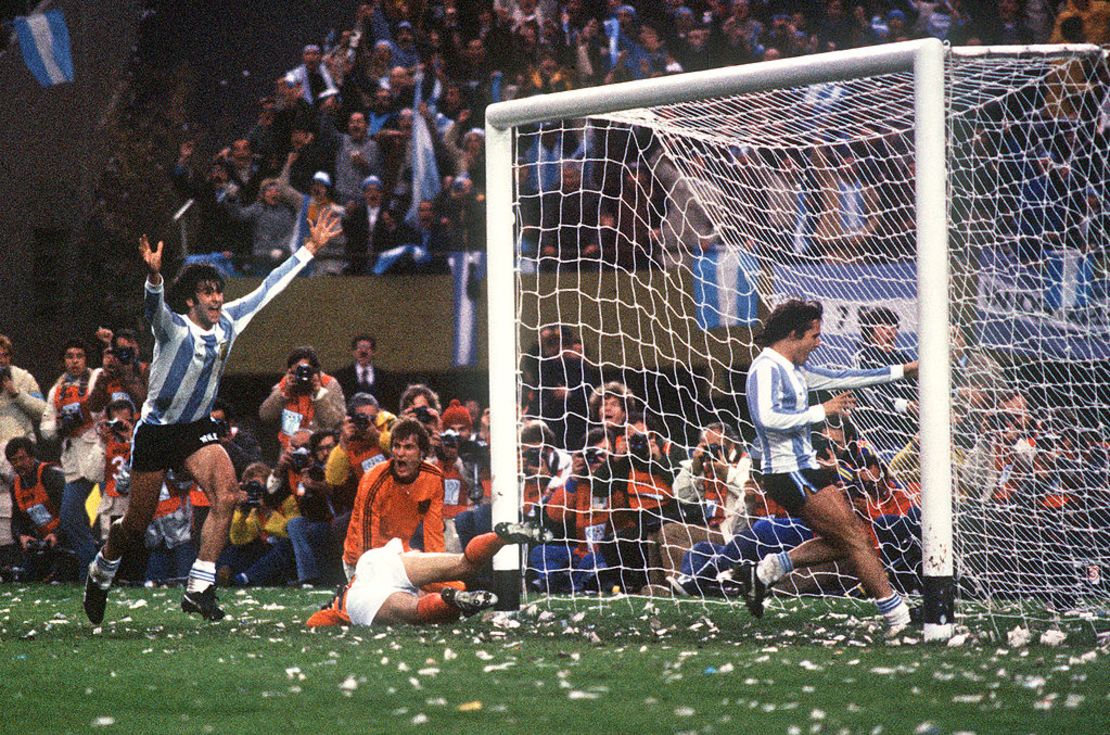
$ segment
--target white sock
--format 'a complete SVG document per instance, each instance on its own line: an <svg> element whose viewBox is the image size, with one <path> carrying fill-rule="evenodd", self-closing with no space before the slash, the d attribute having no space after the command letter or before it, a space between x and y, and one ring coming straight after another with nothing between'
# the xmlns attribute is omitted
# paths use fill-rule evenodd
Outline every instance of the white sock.
<svg viewBox="0 0 1110 735"><path fill-rule="evenodd" d="M114 561L110 561L104 558L102 552L98 552L94 560L89 567L88 573L95 583L103 590L107 590L111 585L115 575L121 563L122 557Z"/></svg>
<svg viewBox="0 0 1110 735"><path fill-rule="evenodd" d="M908 625L911 621L910 611L908 606L898 593L894 592L888 597L880 600L876 600L876 604L890 628Z"/></svg>
<svg viewBox="0 0 1110 735"><path fill-rule="evenodd" d="M771 554L764 557L757 566L756 571L757 576L764 585L769 586L780 580L788 573L793 570L793 564L786 551L781 553Z"/></svg>
<svg viewBox="0 0 1110 735"><path fill-rule="evenodd" d="M201 592L215 584L216 572L215 563L197 559L192 566L189 575L187 583L187 592Z"/></svg>

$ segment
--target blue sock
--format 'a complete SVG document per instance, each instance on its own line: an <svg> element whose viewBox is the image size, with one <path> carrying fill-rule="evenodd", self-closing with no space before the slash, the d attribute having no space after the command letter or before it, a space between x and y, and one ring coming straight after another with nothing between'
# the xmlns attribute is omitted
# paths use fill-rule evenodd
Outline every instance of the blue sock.
<svg viewBox="0 0 1110 735"><path fill-rule="evenodd" d="M781 564L784 574L789 573L794 570L794 565L787 551L783 551L778 554L780 564Z"/></svg>

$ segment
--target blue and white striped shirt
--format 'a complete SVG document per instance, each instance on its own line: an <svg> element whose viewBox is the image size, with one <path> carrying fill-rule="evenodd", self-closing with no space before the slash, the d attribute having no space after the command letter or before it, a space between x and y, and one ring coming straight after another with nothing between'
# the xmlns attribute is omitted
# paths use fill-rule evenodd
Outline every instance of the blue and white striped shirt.
<svg viewBox="0 0 1110 735"><path fill-rule="evenodd" d="M903 365L864 370L859 369L837 370L796 365L771 348L765 348L752 362L746 382L747 403L757 434L754 454L759 454L763 474L793 472L799 469L815 469L819 466L812 446L810 425L823 421L826 416L823 406L809 406L808 392L814 390L851 389L886 383L903 377Z"/></svg>
<svg viewBox="0 0 1110 735"><path fill-rule="evenodd" d="M209 415L216 397L221 377L235 339L259 311L287 286L313 256L307 249L300 248L283 263L272 271L258 288L246 296L224 305L218 323L208 330L204 330L188 318L171 310L164 300L164 281L155 287L146 281L144 312L156 338L150 372L148 397L142 408L142 420L149 424L167 425L191 423Z"/></svg>

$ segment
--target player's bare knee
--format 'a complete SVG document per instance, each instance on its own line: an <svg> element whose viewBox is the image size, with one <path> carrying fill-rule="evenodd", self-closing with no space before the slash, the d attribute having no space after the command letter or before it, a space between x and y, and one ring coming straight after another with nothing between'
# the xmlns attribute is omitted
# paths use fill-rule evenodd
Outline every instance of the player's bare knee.
<svg viewBox="0 0 1110 735"><path fill-rule="evenodd" d="M221 514L232 514L237 504L238 500L236 493L231 490L218 490L214 495L213 510Z"/></svg>

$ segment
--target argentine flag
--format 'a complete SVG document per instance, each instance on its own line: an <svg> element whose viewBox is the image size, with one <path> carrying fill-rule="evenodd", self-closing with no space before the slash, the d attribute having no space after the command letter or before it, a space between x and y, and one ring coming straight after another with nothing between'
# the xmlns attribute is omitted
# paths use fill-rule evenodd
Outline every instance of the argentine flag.
<svg viewBox="0 0 1110 735"><path fill-rule="evenodd" d="M17 17L14 23L22 53L27 66L40 84L45 87L73 81L74 75L69 34L62 11L55 9L39 14Z"/></svg>
<svg viewBox="0 0 1110 735"><path fill-rule="evenodd" d="M693 292L698 326L705 330L721 327L746 326L753 324L757 319L758 295L756 288L759 266L757 259L745 250L716 245L694 259L692 266L693 278Z"/></svg>
<svg viewBox="0 0 1110 735"><path fill-rule="evenodd" d="M480 252L456 252L447 257L452 275L455 317L454 324L454 339L452 355L452 363L454 367L464 367L476 365L478 356L478 303L481 293L481 284L485 277L485 254Z"/></svg>

